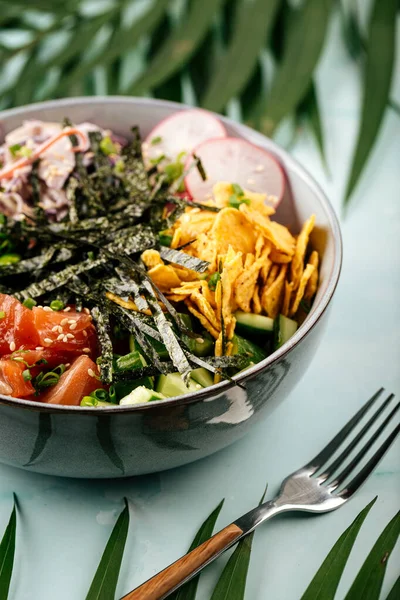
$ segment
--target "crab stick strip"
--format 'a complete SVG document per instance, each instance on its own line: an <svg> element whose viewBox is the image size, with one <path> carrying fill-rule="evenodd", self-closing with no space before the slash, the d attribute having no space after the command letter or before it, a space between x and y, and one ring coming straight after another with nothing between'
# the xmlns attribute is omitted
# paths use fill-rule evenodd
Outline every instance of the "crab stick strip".
<svg viewBox="0 0 400 600"><path fill-rule="evenodd" d="M74 128L66 128L56 135L39 146L33 151L31 156L22 158L7 166L0 170L0 179L11 179L16 170L27 166L36 160L44 152L63 137L73 135L78 136L81 140L82 144L78 146L73 147L71 151L76 152L85 151L88 146L88 139L87 135L78 129Z"/></svg>

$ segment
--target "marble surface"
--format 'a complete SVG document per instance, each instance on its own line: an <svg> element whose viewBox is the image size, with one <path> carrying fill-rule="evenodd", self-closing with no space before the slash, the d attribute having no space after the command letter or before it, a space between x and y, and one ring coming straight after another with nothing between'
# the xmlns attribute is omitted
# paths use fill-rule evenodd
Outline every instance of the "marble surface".
<svg viewBox="0 0 400 600"><path fill-rule="evenodd" d="M400 118L388 109L383 128L351 207L342 223L344 240L344 266L325 337L307 373L287 400L267 421L258 425L246 438L218 454L194 464L168 472L126 480L94 481L69 480L32 474L0 464L0 533L5 528L12 505L12 491L18 495L20 505L15 569L9 600L78 600L84 598L125 496L130 500L131 523L117 594L123 595L185 552L200 524L224 496L225 503L217 525L222 527L252 507L258 501L267 480L269 484L268 498L275 493L282 478L309 459L379 386L400 394L400 316L398 295L400 288L400 211L399 194ZM342 598L351 580L381 530L398 509L400 493L400 443L398 439L368 482L352 501L338 511L319 517L288 515L274 520L259 529L255 537L246 593L246 600L297 600L338 536L374 496L379 496L359 535L337 597ZM351 65L339 39L339 25L335 20L318 75L331 180L324 174L315 146L307 134L303 132L293 150L294 155L318 178L339 212L359 116L360 88L356 69ZM203 573L197 600L208 600L226 556ZM388 567L383 591L388 591L399 573L400 548L398 543ZM400 79L398 71L392 96L400 99Z"/></svg>

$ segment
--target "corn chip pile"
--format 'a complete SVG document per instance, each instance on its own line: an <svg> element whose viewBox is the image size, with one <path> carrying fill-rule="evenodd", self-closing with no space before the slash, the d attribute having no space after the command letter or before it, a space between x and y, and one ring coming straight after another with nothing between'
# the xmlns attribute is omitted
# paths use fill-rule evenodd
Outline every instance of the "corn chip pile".
<svg viewBox="0 0 400 600"><path fill-rule="evenodd" d="M185 253L209 262L208 272L201 274L173 264L165 264L157 250L146 250L141 257L151 278L170 301L185 304L190 312L215 339L215 356L231 355L236 322L234 315L236 310L275 317L279 314L295 318L302 302L310 302L317 290L319 258L318 252L309 250L309 238L315 223L314 214L305 222L299 235L295 238L286 227L270 219L275 210L266 203L266 195L248 192L229 182L218 182L213 189L213 198L206 204L221 208L219 212L189 206L169 231L172 237L171 248L177 249L183 246Z"/></svg>

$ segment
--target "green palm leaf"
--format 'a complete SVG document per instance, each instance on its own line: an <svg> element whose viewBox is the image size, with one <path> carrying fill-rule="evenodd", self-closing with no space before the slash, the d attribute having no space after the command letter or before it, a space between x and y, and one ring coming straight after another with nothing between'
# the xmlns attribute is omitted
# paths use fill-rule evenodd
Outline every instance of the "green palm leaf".
<svg viewBox="0 0 400 600"><path fill-rule="evenodd" d="M398 600L398 599L400 596L400 576L399 576L392 588L389 594L386 599L387 600Z"/></svg>
<svg viewBox="0 0 400 600"><path fill-rule="evenodd" d="M339 538L324 561L305 592L300 600L333 600L343 572L353 546L362 524L377 498L375 497L360 513L354 521Z"/></svg>
<svg viewBox="0 0 400 600"><path fill-rule="evenodd" d="M254 0L250 2L242 0L231 41L225 54L214 71L213 76L204 93L201 103L205 108L216 111L221 111L230 99L239 93L249 81L256 66L260 51L266 44L279 4L280 0Z"/></svg>
<svg viewBox="0 0 400 600"><path fill-rule="evenodd" d="M10 518L0 545L0 600L7 600L8 596L14 562L16 530L16 498L14 494L14 506Z"/></svg>
<svg viewBox="0 0 400 600"><path fill-rule="evenodd" d="M361 598L364 600L379 600L382 585L388 561L391 553L397 541L400 534L400 510L391 521L387 525L375 544L360 570L355 580L345 598L345 600L358 600Z"/></svg>
<svg viewBox="0 0 400 600"><path fill-rule="evenodd" d="M323 128L320 111L316 87L314 81L312 81L306 95L297 108L297 117L301 120L305 120L309 125L315 139L321 158L324 167L327 173L329 173L329 169L326 158Z"/></svg>
<svg viewBox="0 0 400 600"><path fill-rule="evenodd" d="M188 551L190 552L206 541L212 536L217 519L224 503L224 498L204 522L199 529ZM176 592L169 596L169 600L195 600L200 574L184 585Z"/></svg>
<svg viewBox="0 0 400 600"><path fill-rule="evenodd" d="M201 43L210 27L217 10L227 0L204 0L201 2L194 2L187 16L176 29L154 57L144 72L125 92L128 94L142 94L160 84L182 68L188 61Z"/></svg>
<svg viewBox="0 0 400 600"><path fill-rule="evenodd" d="M238 544L235 550L229 559L217 583L210 600L244 600L247 576L250 562L251 552L254 535L254 531L241 540ZM260 500L259 505L263 504L267 489L267 485Z"/></svg>
<svg viewBox="0 0 400 600"><path fill-rule="evenodd" d="M389 97L394 62L396 23L397 0L375 0L370 23L369 35L367 43L367 57L361 122L345 196L345 204L347 204L356 186L377 137Z"/></svg>
<svg viewBox="0 0 400 600"><path fill-rule="evenodd" d="M121 513L114 527L106 546L95 575L85 600L113 600L115 597L116 589L127 536L129 524L129 507L126 499L124 499L125 503L125 507Z"/></svg>
<svg viewBox="0 0 400 600"><path fill-rule="evenodd" d="M290 20L285 42L282 59L273 82L267 101L266 107L262 117L261 128L264 133L271 135L282 119L293 112L308 90L314 70L318 62L323 47L333 0L307 0L300 8L294 11L294 15Z"/></svg>
<svg viewBox="0 0 400 600"><path fill-rule="evenodd" d="M133 22L128 28L114 31L108 43L99 54L92 59L85 62L79 62L76 68L71 71L67 76L63 78L57 91L59 96L61 96L69 91L73 85L80 81L98 65L107 66L114 60L120 56L125 54L131 49L135 47L141 38L152 33L163 17L169 2L168 0L157 0L145 14Z"/></svg>

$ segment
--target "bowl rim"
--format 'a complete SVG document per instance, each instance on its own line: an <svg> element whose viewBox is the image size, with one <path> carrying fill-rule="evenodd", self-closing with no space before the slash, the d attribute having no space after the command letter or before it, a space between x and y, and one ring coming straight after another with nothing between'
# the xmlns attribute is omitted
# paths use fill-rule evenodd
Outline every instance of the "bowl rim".
<svg viewBox="0 0 400 600"><path fill-rule="evenodd" d="M9 397L0 394L0 405L7 405L40 412L53 413L91 415L97 417L101 414L111 414L115 415L167 408L194 403L200 401L211 401L234 387L236 383L242 384L248 379L253 377L285 356L311 332L328 307L337 286L341 270L343 249L341 232L338 218L331 204L323 190L306 168L305 168L283 148L259 132L243 124L208 110L225 124L239 130L246 140L263 145L268 139L268 145L291 170L301 176L309 188L314 192L326 213L333 236L333 264L327 279L327 289L318 302L314 304L308 317L291 338L276 351L266 358L243 372L234 376L231 381L223 381L208 388L180 396L169 398L161 403L149 403L133 405L104 407L89 407L43 404L36 401ZM39 102L0 111L0 123L4 119L24 114L27 110L48 108L69 107L78 104L141 104L150 108L161 105L177 111L198 108L186 104L158 99L139 97L115 96L82 96Z"/></svg>

